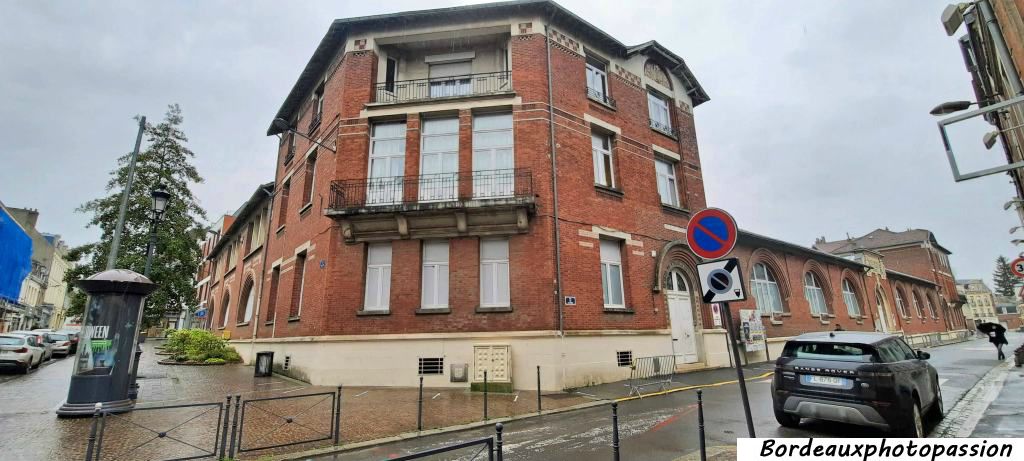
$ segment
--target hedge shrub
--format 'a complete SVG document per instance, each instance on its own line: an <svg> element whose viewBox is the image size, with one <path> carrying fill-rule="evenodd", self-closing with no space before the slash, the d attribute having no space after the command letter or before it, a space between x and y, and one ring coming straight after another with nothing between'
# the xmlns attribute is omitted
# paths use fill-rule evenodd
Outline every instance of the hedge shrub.
<svg viewBox="0 0 1024 461"><path fill-rule="evenodd" d="M226 341L207 330L201 329L182 329L172 331L168 334L168 338L165 345L165 351L172 353L177 361L178 356L185 356L188 361L210 363L209 359L219 359L225 362L240 362L241 358L234 348L227 345Z"/></svg>

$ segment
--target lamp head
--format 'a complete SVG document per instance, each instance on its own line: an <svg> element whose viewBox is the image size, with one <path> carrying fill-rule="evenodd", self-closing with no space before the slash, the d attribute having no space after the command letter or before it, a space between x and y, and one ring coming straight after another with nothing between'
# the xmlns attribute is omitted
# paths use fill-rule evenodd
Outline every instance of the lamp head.
<svg viewBox="0 0 1024 461"><path fill-rule="evenodd" d="M159 185L151 191L152 205L152 211L157 216L161 216L166 210L167 205L171 197L171 194L165 190L163 185Z"/></svg>
<svg viewBox="0 0 1024 461"><path fill-rule="evenodd" d="M291 130L291 126L287 121L282 118L275 118L272 122L272 126L276 129L281 131L286 132Z"/></svg>
<svg viewBox="0 0 1024 461"><path fill-rule="evenodd" d="M949 101L938 105L930 111L930 115L944 115L964 110L968 108L974 103L970 101Z"/></svg>

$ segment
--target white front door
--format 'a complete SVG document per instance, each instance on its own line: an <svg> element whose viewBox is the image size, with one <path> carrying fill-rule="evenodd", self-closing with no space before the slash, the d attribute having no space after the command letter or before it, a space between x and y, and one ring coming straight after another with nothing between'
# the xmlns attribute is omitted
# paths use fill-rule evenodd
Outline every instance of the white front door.
<svg viewBox="0 0 1024 461"><path fill-rule="evenodd" d="M665 285L671 326L673 351L677 358L677 363L698 363L697 343L690 295L683 274L673 269L668 275Z"/></svg>

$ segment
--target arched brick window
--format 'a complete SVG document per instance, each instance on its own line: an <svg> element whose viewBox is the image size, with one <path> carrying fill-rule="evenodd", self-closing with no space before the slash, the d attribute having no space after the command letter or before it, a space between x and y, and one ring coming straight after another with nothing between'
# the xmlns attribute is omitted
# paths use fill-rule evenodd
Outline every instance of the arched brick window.
<svg viewBox="0 0 1024 461"><path fill-rule="evenodd" d="M237 323L247 322L251 320L255 307L255 294L253 288L254 283L251 276L246 279L246 280L240 293L239 304L236 310L236 319Z"/></svg>
<svg viewBox="0 0 1024 461"><path fill-rule="evenodd" d="M853 317L859 317L863 315L860 306L859 297L855 285L851 282L849 278L843 278L842 283L842 291L845 304L849 315Z"/></svg>
<svg viewBox="0 0 1024 461"><path fill-rule="evenodd" d="M906 307L906 296L901 288L895 288L894 291L895 295L895 299L898 311L900 316L904 318L908 318L910 317Z"/></svg>
<svg viewBox="0 0 1024 461"><path fill-rule="evenodd" d="M227 327L228 319L227 312L230 305L230 294L226 292L224 295L222 305L222 310L220 314L221 318L221 328Z"/></svg>
<svg viewBox="0 0 1024 461"><path fill-rule="evenodd" d="M916 290L912 290L912 301L914 309L918 315L919 318L924 318L924 315L922 305L919 294Z"/></svg>
<svg viewBox="0 0 1024 461"><path fill-rule="evenodd" d="M766 263L758 262L753 265L753 273L751 279L751 289L755 298L758 309L760 313L769 315L775 313L781 313L785 311L778 282L771 268Z"/></svg>
<svg viewBox="0 0 1024 461"><path fill-rule="evenodd" d="M829 313L829 309L821 279L812 271L807 271L804 275L804 294L810 306L810 311L812 315L818 316Z"/></svg>

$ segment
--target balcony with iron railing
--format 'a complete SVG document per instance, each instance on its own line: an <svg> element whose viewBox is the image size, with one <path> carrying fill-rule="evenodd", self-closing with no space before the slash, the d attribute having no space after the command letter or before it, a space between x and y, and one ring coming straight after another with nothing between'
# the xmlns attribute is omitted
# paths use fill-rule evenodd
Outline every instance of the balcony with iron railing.
<svg viewBox="0 0 1024 461"><path fill-rule="evenodd" d="M345 238L348 242L423 236L438 237L442 236L507 234L526 231L529 211L533 211L535 200L531 170L526 168L479 171L466 174L449 173L342 180L332 181L326 215L341 221Z"/></svg>
<svg viewBox="0 0 1024 461"><path fill-rule="evenodd" d="M650 127L654 130L666 135L674 138L678 138L678 131L669 124L653 120L650 120Z"/></svg>
<svg viewBox="0 0 1024 461"><path fill-rule="evenodd" d="M498 71L437 78L428 78L376 83L374 90L374 103L381 104L389 104L453 99L478 96L512 94L511 71Z"/></svg>

